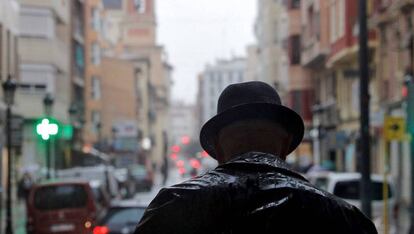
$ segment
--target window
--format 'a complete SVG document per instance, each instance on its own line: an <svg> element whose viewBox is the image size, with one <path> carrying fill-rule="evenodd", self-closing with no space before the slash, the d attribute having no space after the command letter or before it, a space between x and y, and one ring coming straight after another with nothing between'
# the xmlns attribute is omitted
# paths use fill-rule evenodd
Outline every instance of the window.
<svg viewBox="0 0 414 234"><path fill-rule="evenodd" d="M145 13L145 6L146 8L145 4L146 0L133 0L135 10L139 13Z"/></svg>
<svg viewBox="0 0 414 234"><path fill-rule="evenodd" d="M334 188L333 194L341 198L346 199L359 200L360 198L360 188L359 180L351 180L347 181L341 181L337 183L336 184ZM377 201L383 200L383 184L382 182L378 182L372 181L371 184L371 190L372 200ZM391 198L392 196L391 188L389 186L388 188L388 198Z"/></svg>
<svg viewBox="0 0 414 234"><path fill-rule="evenodd" d="M101 50L99 45L97 44L99 43L94 42L92 45L91 50L92 48L92 63L96 65L99 65L101 61Z"/></svg>
<svg viewBox="0 0 414 234"><path fill-rule="evenodd" d="M335 42L337 40L345 34L345 23L346 19L345 15L346 9L346 1L344 0L336 0L331 2L330 9L330 40L331 42Z"/></svg>
<svg viewBox="0 0 414 234"><path fill-rule="evenodd" d="M295 9L300 8L300 0L290 0L290 3L289 8L291 9Z"/></svg>
<svg viewBox="0 0 414 234"><path fill-rule="evenodd" d="M85 67L84 60L84 47L80 44L77 42L74 43L75 51L75 64L74 62L75 68L75 75L78 77L83 78L84 76L84 65Z"/></svg>
<svg viewBox="0 0 414 234"><path fill-rule="evenodd" d="M106 10L107 9L122 9L122 0L103 0L103 4Z"/></svg>
<svg viewBox="0 0 414 234"><path fill-rule="evenodd" d="M102 123L101 122L101 115L99 111L92 111L91 118L91 120L93 132L97 133L98 131L98 124Z"/></svg>
<svg viewBox="0 0 414 234"><path fill-rule="evenodd" d="M292 109L296 111L297 113L301 114L302 112L302 92L299 90L295 90L297 91L292 91L291 95Z"/></svg>
<svg viewBox="0 0 414 234"><path fill-rule="evenodd" d="M99 78L94 76L91 80L91 95L92 99L97 100L99 100L101 97L101 93L100 80Z"/></svg>
<svg viewBox="0 0 414 234"><path fill-rule="evenodd" d="M290 41L289 45L290 51L290 60L291 65L295 65L300 64L301 56L301 48L300 37L299 35L295 35L290 37Z"/></svg>
<svg viewBox="0 0 414 234"><path fill-rule="evenodd" d="M105 221L105 223L109 226L115 226L120 224L124 224L135 223L140 220L143 215L145 210L144 208L133 207L129 208L111 208L106 216Z"/></svg>
<svg viewBox="0 0 414 234"><path fill-rule="evenodd" d="M101 25L100 12L98 8L94 7L93 9L92 7L92 26L95 31L100 31Z"/></svg>
<svg viewBox="0 0 414 234"><path fill-rule="evenodd" d="M55 35L55 28L54 15L50 9L42 8L31 8L23 7L20 12L20 21L19 19L20 35L23 36L30 37L53 38Z"/></svg>
<svg viewBox="0 0 414 234"><path fill-rule="evenodd" d="M49 186L43 187L39 189L35 192L34 199L34 205L37 209L42 210L54 210L61 209L74 208L85 207L87 204L87 193L84 187L80 185L61 185L59 186Z"/></svg>

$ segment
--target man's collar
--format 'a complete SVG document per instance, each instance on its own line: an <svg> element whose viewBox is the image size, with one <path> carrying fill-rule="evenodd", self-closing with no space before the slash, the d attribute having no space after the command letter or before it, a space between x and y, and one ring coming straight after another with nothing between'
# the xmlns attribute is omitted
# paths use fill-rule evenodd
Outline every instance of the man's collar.
<svg viewBox="0 0 414 234"><path fill-rule="evenodd" d="M258 152L248 152L234 158L225 163L218 167L225 167L228 165L232 165L249 164L249 165L253 164L262 166L266 166L276 168L284 171L291 175L303 180L307 181L305 177L304 177L298 173L292 170L286 162L277 156L268 153Z"/></svg>

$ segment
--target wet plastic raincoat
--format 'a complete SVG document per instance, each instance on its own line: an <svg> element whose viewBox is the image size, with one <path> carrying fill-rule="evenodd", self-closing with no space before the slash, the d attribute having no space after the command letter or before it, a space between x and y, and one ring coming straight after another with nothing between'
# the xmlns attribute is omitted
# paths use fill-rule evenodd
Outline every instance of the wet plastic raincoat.
<svg viewBox="0 0 414 234"><path fill-rule="evenodd" d="M374 224L356 208L336 197L313 186L301 175L289 169L285 162L274 155L254 152L250 152L237 157L206 174L174 186L162 189L148 207L135 232L136 234L159 233L195 234L204 233L321 233L350 233L354 234L365 233L377 233Z"/></svg>

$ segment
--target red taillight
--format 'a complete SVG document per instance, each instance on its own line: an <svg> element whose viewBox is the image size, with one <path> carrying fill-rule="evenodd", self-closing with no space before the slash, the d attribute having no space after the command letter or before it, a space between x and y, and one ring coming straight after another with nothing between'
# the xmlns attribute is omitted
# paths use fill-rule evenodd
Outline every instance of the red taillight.
<svg viewBox="0 0 414 234"><path fill-rule="evenodd" d="M190 162L191 167L196 168L194 169L199 169L201 166L200 162L196 159L191 159Z"/></svg>
<svg viewBox="0 0 414 234"><path fill-rule="evenodd" d="M106 226L96 226L93 230L93 234L108 234L109 232L109 228Z"/></svg>

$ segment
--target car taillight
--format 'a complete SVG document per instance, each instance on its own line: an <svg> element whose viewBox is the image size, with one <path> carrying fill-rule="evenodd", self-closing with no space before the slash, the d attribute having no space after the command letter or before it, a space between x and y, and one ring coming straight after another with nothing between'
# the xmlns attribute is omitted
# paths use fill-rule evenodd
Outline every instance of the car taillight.
<svg viewBox="0 0 414 234"><path fill-rule="evenodd" d="M106 226L96 226L95 228L94 226L93 233L94 234L108 234L109 232L109 228Z"/></svg>
<svg viewBox="0 0 414 234"><path fill-rule="evenodd" d="M85 222L84 225L85 228L88 229L92 227L92 222L88 220L88 221Z"/></svg>

